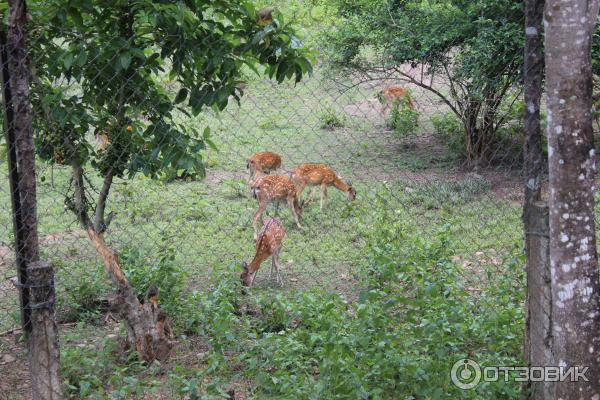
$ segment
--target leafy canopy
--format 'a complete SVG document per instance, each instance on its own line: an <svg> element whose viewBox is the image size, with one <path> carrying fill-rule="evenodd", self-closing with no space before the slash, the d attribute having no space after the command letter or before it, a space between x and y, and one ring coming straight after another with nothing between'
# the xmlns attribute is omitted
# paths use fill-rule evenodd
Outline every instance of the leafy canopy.
<svg viewBox="0 0 600 400"><path fill-rule="evenodd" d="M251 2L235 0L194 0L180 1L120 0L107 2L102 0L49 0L27 2L33 18L29 41L35 72L33 94L36 110L43 110L36 117L38 148L42 157L55 163L85 165L89 161L103 176L142 173L155 177L166 168L185 169L203 176L204 170L200 151L211 144L208 127L199 133L187 122L208 106L223 111L231 98L239 101L242 94L240 81L247 72L264 73L280 82L293 78L297 81L312 70L307 51L280 13L275 12L272 22L265 25L255 23L256 11ZM101 143L94 148L88 140L92 131Z"/></svg>
<svg viewBox="0 0 600 400"><path fill-rule="evenodd" d="M432 72L442 69L455 61L457 75L469 79L498 79L502 76L510 76L515 80L519 78L522 63L523 29L524 17L522 3L508 0L494 0L473 2L466 0L432 0L428 1L404 0L378 0L372 1L338 0L341 18L328 37L330 53L334 62L354 65L355 67L374 66L392 67L405 63L423 63L432 68Z"/></svg>

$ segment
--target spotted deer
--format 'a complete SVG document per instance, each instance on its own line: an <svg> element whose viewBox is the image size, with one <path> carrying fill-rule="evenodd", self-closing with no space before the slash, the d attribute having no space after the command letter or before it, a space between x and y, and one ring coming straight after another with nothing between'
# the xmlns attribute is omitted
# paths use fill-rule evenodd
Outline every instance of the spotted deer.
<svg viewBox="0 0 600 400"><path fill-rule="evenodd" d="M322 212L324 200L327 196L327 186L333 186L347 194L348 201L353 201L356 196L356 191L352 186L351 182L345 182L338 176L334 170L325 164L309 163L305 163L299 165L292 170L292 178L296 188L298 198L307 185L315 186L320 184L320 209ZM314 195L313 190L308 201L311 201Z"/></svg>
<svg viewBox="0 0 600 400"><path fill-rule="evenodd" d="M408 107L414 110L417 108L408 90L400 86L396 85L391 85L386 87L378 93L378 98L383 104L381 111L381 115L384 116L389 109L394 103L397 105L401 99L406 98L406 103Z"/></svg>
<svg viewBox="0 0 600 400"><path fill-rule="evenodd" d="M296 193L296 188L290 177L285 175L264 175L256 178L252 183L252 194L254 198L258 200L259 206L253 218L254 241L257 241L257 222L265 210L269 202L283 201L287 201L293 216L295 222L299 229L302 229L299 220L299 215L301 211L301 206L298 201Z"/></svg>
<svg viewBox="0 0 600 400"><path fill-rule="evenodd" d="M248 182L251 184L257 173L267 174L280 168L282 164L281 156L275 153L267 151L262 152L258 152L250 156L246 161L246 167L249 172L249 178Z"/></svg>
<svg viewBox="0 0 600 400"><path fill-rule="evenodd" d="M269 278L270 280L274 269L276 276L276 280L281 286L283 282L279 272L280 265L279 262L279 254L285 234L284 228L281 222L277 219L273 218L268 218L265 222L256 242L256 248L254 257L249 264L245 262L242 265L243 271L240 276L240 280L244 286L252 286L256 274L262 263L270 256L272 257L272 263Z"/></svg>

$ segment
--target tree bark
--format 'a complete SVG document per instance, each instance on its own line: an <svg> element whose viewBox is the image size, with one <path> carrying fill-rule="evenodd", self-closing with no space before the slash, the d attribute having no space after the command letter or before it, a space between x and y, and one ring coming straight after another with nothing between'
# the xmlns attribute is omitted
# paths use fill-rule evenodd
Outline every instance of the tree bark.
<svg viewBox="0 0 600 400"><path fill-rule="evenodd" d="M114 176L114 172L111 167L107 172L105 178L104 176L103 185L98 197L98 201L96 207L94 221L94 228L97 233L101 233L106 230L111 219L105 220L105 212L107 200L113 180Z"/></svg>
<svg viewBox="0 0 600 400"><path fill-rule="evenodd" d="M524 66L524 96L525 108L524 129L525 133L524 148L525 202L524 200L523 219L526 233L528 231L529 217L533 203L541 199L541 186L543 157L540 122L540 106L542 89L543 67L544 66L542 40L542 24L544 0L526 0L525 19L525 43Z"/></svg>
<svg viewBox="0 0 600 400"><path fill-rule="evenodd" d="M30 307L32 312L31 319L32 329L28 344L28 351L30 370L32 382L32 392L34 400L57 400L62 399L62 390L59 372L60 368L59 357L58 334L54 310L55 296L53 267L50 263L38 261L28 266L29 285L31 286L31 302Z"/></svg>
<svg viewBox="0 0 600 400"><path fill-rule="evenodd" d="M117 254L107 246L102 235L97 233L93 227L89 224L87 231L90 241L94 244L104 263L106 271L118 288L117 294L112 297L110 301L111 305L117 312L124 322L127 334L126 346L135 348L141 359L149 363L156 359L163 361L167 359L173 344L169 339L170 331L166 322L166 314L159 308L156 288L152 284L146 295L144 303L140 303L134 290L121 270Z"/></svg>
<svg viewBox="0 0 600 400"><path fill-rule="evenodd" d="M135 348L141 360L150 363L157 359L162 362L167 359L173 344L170 338L170 331L166 319L166 315L159 307L156 290L153 285L149 290L143 303L138 300L134 289L128 281L119 264L118 254L106 244L102 233L103 229L97 230L88 214L84 187L83 168L77 164L72 164L73 172L72 181L74 190L73 199L67 198L66 205L76 216L78 220L87 232L89 240L93 243L104 264L106 272L117 287L117 293L110 298L110 305L123 321L127 332L127 337L123 345L127 348ZM110 182L104 186L111 187ZM105 195L109 195L107 189Z"/></svg>
<svg viewBox="0 0 600 400"><path fill-rule="evenodd" d="M593 145L591 106L592 102L591 39L597 16L600 0L548 0L544 11L546 83L548 99L548 140L550 196L550 255L552 282L552 299L553 349L555 365L566 367L589 367L586 374L588 381L580 379L575 382L567 380L557 383L557 399L600 399L600 289L598 278L594 209L594 189L595 157Z"/></svg>
<svg viewBox="0 0 600 400"><path fill-rule="evenodd" d="M526 304L527 310L524 339L524 357L528 366L550 365L552 361L551 296L551 279L549 265L548 208L539 203L541 196L542 164L543 158L540 123L540 111L543 71L542 25L544 0L526 0L525 5L524 89L525 112L524 123L525 136L524 141L524 193L523 219L526 258L527 286ZM554 398L554 387L552 383L527 382L524 386L524 394L526 398L540 400Z"/></svg>

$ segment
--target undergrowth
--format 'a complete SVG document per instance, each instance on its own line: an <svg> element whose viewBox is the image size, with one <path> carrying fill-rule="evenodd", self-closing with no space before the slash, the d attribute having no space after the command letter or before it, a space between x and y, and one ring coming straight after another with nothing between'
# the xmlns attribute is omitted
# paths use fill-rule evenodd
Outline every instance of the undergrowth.
<svg viewBox="0 0 600 400"><path fill-rule="evenodd" d="M461 358L475 359L480 365L520 365L520 350L523 322L522 260L518 257L505 259L502 266L484 271L485 288L474 292L464 285L463 270L452 260L453 252L449 242L451 226L444 226L434 235L420 235L390 211L379 213L373 228L368 231L367 259L368 267L358 272L360 285L357 301L349 302L341 295L316 288L289 292L251 289L244 291L237 280L239 266L233 265L217 270L205 292L193 292L186 297L164 298L167 306L178 303L174 316L177 326L187 327L179 332L181 342L194 337L206 344L208 350L201 364L193 368L171 367L167 387L171 394L191 399L222 398L233 382L248 382L249 397L315 399L331 398L384 399L388 398L437 399L447 398L488 399L518 398L521 386L513 382L485 383L474 390L462 391L453 385L449 377L450 367ZM68 344L63 353L63 373L71 394L99 398L108 393L116 399L158 390L155 376L140 377L140 365L125 355L117 356L105 340L105 350L99 354L90 354L86 362L86 352L70 350ZM151 269L135 271L161 276ZM168 257L161 262L168 264L173 260Z"/></svg>

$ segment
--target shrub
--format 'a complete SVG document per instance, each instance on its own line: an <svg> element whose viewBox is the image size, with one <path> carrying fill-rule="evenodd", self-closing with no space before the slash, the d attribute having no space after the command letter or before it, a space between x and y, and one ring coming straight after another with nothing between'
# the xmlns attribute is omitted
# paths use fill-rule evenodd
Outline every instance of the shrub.
<svg viewBox="0 0 600 400"><path fill-rule="evenodd" d="M392 102L387 122L387 126L395 131L398 137L404 137L416 133L419 125L419 112L409 107L408 104L409 99L405 96Z"/></svg>
<svg viewBox="0 0 600 400"><path fill-rule="evenodd" d="M173 248L168 247L162 251L157 259L137 249L126 248L122 250L120 255L121 265L123 272L131 284L134 288L139 299L142 300L151 284L155 285L158 291L158 300L161 307L165 309L167 315L172 316L177 315L182 304L184 286L187 279L187 276L183 269L175 263L175 257Z"/></svg>
<svg viewBox="0 0 600 400"><path fill-rule="evenodd" d="M490 383L468 392L456 388L449 379L450 367L460 358L472 358L485 365L518 365L522 331L523 312L521 306L523 299L521 268L516 260L507 262L501 276L488 273L489 287L474 297L462 284L460 267L451 260L452 250L449 245L449 226L433 237L412 236L402 222L390 223L390 216L382 215L378 230L370 240L368 257L371 267L362 273L365 286L355 304L348 305L336 294L328 294L316 289L284 295L261 296L256 300L257 316L253 321L251 335L257 339L240 358L245 360L244 372L254 381L256 397L338 398L519 398L520 386L516 383Z"/></svg>
<svg viewBox="0 0 600 400"><path fill-rule="evenodd" d="M466 157L466 141L464 128L461 122L454 113L450 112L441 113L439 112L431 115L431 120L435 133L443 139L450 153L460 160Z"/></svg>

